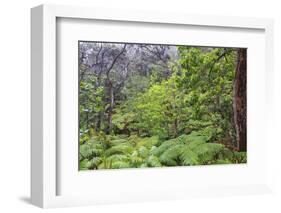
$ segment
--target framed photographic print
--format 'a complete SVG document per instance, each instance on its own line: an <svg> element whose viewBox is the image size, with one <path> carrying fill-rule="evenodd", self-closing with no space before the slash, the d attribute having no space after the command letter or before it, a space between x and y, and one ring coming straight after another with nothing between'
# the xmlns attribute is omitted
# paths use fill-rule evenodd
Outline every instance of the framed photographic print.
<svg viewBox="0 0 281 213"><path fill-rule="evenodd" d="M125 202L137 202L147 200L160 200L204 196L262 193L270 191L270 169L268 152L270 144L266 129L270 128L271 91L272 68L272 21L268 19L204 16L198 16L183 14L167 14L133 11L105 11L101 9L44 5L32 9L32 128L31 197L34 204L43 207L50 207Z"/></svg>
<svg viewBox="0 0 281 213"><path fill-rule="evenodd" d="M209 47L197 47L173 45L99 42L87 41L79 41L79 137L79 170L89 170L158 167L246 163L246 144L246 104L247 48Z"/></svg>

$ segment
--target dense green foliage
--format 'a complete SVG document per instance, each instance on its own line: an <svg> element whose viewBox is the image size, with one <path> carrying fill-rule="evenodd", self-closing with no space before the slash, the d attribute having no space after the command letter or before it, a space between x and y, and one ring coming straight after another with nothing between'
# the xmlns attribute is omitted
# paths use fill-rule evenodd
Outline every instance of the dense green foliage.
<svg viewBox="0 0 281 213"><path fill-rule="evenodd" d="M149 73L143 73L137 70L137 65L129 67L132 71L123 79L118 74L118 67L125 68L122 64L116 66L115 73L104 75L95 73L80 81L80 94L79 98L80 108L80 169L107 169L176 166L206 165L213 164L246 163L246 153L235 151L236 135L233 120L233 84L235 73L237 50L229 48L200 48L180 46L176 48L177 56L164 61L166 64L154 63L150 66ZM79 71L90 68L81 63ZM122 62L127 58L123 57Z"/></svg>
<svg viewBox="0 0 281 213"><path fill-rule="evenodd" d="M246 153L232 151L225 147L224 145L210 142L207 137L197 132L193 132L187 135L184 134L176 138L162 141L156 136L142 138L136 135L126 136L128 135L111 136L101 135L92 137L89 141L80 146L80 169L99 169L134 168L151 167L174 166L205 165L212 164L245 163L246 161Z"/></svg>

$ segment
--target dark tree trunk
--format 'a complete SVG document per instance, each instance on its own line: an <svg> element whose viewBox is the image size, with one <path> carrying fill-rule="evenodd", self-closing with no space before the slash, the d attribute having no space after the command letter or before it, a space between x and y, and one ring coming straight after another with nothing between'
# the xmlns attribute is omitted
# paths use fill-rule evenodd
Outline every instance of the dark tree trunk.
<svg viewBox="0 0 281 213"><path fill-rule="evenodd" d="M237 146L238 151L246 151L247 149L247 143L246 145L247 137L246 129L247 121L247 109L246 105L247 99L246 100L247 86L247 49L239 49L238 52L237 64L234 83L234 95L233 102L234 120L235 128L236 132Z"/></svg>
<svg viewBox="0 0 281 213"><path fill-rule="evenodd" d="M97 118L96 126L95 131L98 132L101 130L101 124L102 114L103 113L99 112Z"/></svg>
<svg viewBox="0 0 281 213"><path fill-rule="evenodd" d="M178 137L178 119L175 119L174 122L174 138Z"/></svg>

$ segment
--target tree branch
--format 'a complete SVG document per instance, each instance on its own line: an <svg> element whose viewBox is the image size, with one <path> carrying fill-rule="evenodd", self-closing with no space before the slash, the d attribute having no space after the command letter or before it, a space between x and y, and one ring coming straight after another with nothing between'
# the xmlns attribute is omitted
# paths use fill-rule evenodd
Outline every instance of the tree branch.
<svg viewBox="0 0 281 213"><path fill-rule="evenodd" d="M101 42L101 44L100 48L96 56L96 64L98 64L98 61L99 55L103 47Z"/></svg>
<svg viewBox="0 0 281 213"><path fill-rule="evenodd" d="M233 49L226 49L225 47L225 49L221 55L219 55L219 57L213 62L209 72L209 76L210 78L210 74L211 74L216 63L218 63L224 56L226 59L226 55L230 53L232 50Z"/></svg>
<svg viewBox="0 0 281 213"><path fill-rule="evenodd" d="M108 80L109 78L109 74L117 60L124 52L126 48L126 44L125 43L121 51L113 60L109 68L107 69L106 73Z"/></svg>

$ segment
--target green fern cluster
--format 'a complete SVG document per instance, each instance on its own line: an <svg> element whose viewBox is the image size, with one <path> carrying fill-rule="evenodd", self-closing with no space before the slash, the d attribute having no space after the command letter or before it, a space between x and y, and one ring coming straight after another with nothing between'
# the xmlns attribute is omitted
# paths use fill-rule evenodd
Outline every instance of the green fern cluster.
<svg viewBox="0 0 281 213"><path fill-rule="evenodd" d="M133 135L129 137L123 136L105 136L93 137L88 141L80 146L80 170L97 169L109 169L132 168L157 167L170 166L182 166L201 165L218 164L241 163L246 163L246 153L240 153L232 151L221 144L209 142L209 138L201 133L194 131L187 135L185 134L173 139L162 141L156 136L143 138Z"/></svg>

